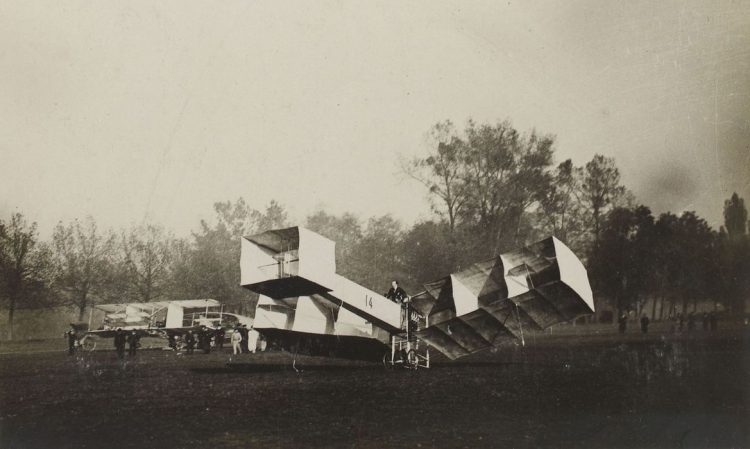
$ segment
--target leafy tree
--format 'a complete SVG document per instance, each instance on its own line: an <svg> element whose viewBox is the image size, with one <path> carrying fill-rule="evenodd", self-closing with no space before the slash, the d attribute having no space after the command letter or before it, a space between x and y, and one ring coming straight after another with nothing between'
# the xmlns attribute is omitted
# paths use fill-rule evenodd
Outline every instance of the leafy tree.
<svg viewBox="0 0 750 449"><path fill-rule="evenodd" d="M589 226L592 231L595 243L599 241L602 227L604 222L607 218L607 212L617 205L617 201L626 194L626 189L620 183L620 174L613 158L609 158L598 154L584 166L584 175L582 187L583 191L583 201L587 209Z"/></svg>
<svg viewBox="0 0 750 449"><path fill-rule="evenodd" d="M589 271L594 289L596 293L610 299L619 313L635 308L639 310L650 286L651 267L648 262L653 259L652 246L654 221L650 209L642 205L634 209L618 208L612 210L602 228L600 242L593 248L589 263Z"/></svg>
<svg viewBox="0 0 750 449"><path fill-rule="evenodd" d="M262 232L267 230L283 228L288 226L287 214L283 207L274 200L271 200L267 206L264 213L260 215L256 227L256 232Z"/></svg>
<svg viewBox="0 0 750 449"><path fill-rule="evenodd" d="M740 198L735 191L730 199L725 201L724 206L724 217L726 230L729 236L742 235L746 235L747 225L747 210L744 204L744 199Z"/></svg>
<svg viewBox="0 0 750 449"><path fill-rule="evenodd" d="M436 280L453 272L459 271L459 250L456 239L445 222L426 221L416 224L403 235L402 244L405 269L414 285L419 285Z"/></svg>
<svg viewBox="0 0 750 449"><path fill-rule="evenodd" d="M449 120L435 124L429 134L431 142L431 153L425 158L416 158L402 167L404 172L427 187L429 193L437 199L437 204L431 201L433 209L439 214L447 218L450 232L455 230L458 218L466 201L468 194L465 181L465 173L466 145L457 135L453 123Z"/></svg>
<svg viewBox="0 0 750 449"><path fill-rule="evenodd" d="M523 243L525 237L518 234L523 215L533 203L542 199L552 180L548 169L552 162L554 138L550 136L540 136L533 131L527 136L522 136L507 121L494 125L477 125L470 120L465 131L467 150L466 158L465 185L469 195L462 215L467 222L476 223L476 235L485 243L482 247L491 250L480 253L482 257L493 255Z"/></svg>
<svg viewBox="0 0 750 449"><path fill-rule="evenodd" d="M469 243L471 251L479 251L478 257L487 257L524 242L526 236L521 231L531 229L524 226L524 215L530 211L531 205L541 200L549 189L552 177L548 170L552 162L554 137L546 135L540 135L533 131L527 135L522 135L507 121L493 125L485 124L480 125L470 120L463 131L463 136L459 136L451 122L447 121L434 126L430 134L435 143L428 157L412 160L405 169L407 173L424 184L439 206L435 208L446 221L452 235L460 229L473 237L474 242Z"/></svg>
<svg viewBox="0 0 750 449"><path fill-rule="evenodd" d="M83 224L77 220L67 225L59 223L54 230L52 238L53 257L55 269L54 284L64 304L76 305L79 312L79 320L83 319L85 310L96 297L103 297L109 281L108 274L111 266L115 241L114 234L104 235L99 233L93 218L89 217Z"/></svg>
<svg viewBox="0 0 750 449"><path fill-rule="evenodd" d="M330 239L336 243L336 268L338 273L345 277L350 278L356 275L356 250L357 246L363 238L363 234L359 220L352 214L346 213L339 217L327 213L323 211L318 211L307 217L306 224L307 228L325 237Z"/></svg>
<svg viewBox="0 0 750 449"><path fill-rule="evenodd" d="M121 283L131 300L143 302L148 302L167 297L171 286L172 268L175 241L171 234L169 234L160 226L150 224L131 228L128 232L123 233L120 246L121 254L120 266Z"/></svg>
<svg viewBox="0 0 750 449"><path fill-rule="evenodd" d="M8 310L8 339L13 339L13 324L15 313L18 309L37 306L47 304L50 300L49 288L50 268L50 250L43 245L39 244L36 223L28 224L21 213L12 214L10 221L6 223L0 222L0 296L4 301Z"/></svg>
<svg viewBox="0 0 750 449"><path fill-rule="evenodd" d="M408 288L414 287L406 276L402 246L403 231L401 223L388 214L384 216L370 218L362 238L355 246L351 275L352 280L377 292L383 293L392 280L398 280Z"/></svg>
<svg viewBox="0 0 750 449"><path fill-rule="evenodd" d="M231 201L219 202L214 203L214 210L216 214L217 223L215 229L223 228L230 235L235 237L239 241L240 237L254 233L258 229L261 218L260 212L250 207L243 198L238 198L233 204ZM201 228L211 228L208 224L201 220Z"/></svg>
<svg viewBox="0 0 750 449"><path fill-rule="evenodd" d="M744 313L746 298L750 297L750 237L747 233L747 211L744 205L744 200L734 193L730 199L725 201L724 212L725 228L722 228L718 238L717 247L718 256L717 269L718 288L723 301L734 313Z"/></svg>
<svg viewBox="0 0 750 449"><path fill-rule="evenodd" d="M678 220L675 245L677 248L675 261L678 265L675 269L677 276L673 285L674 290L682 299L682 309L685 313L691 301L695 309L697 302L712 296L712 282L710 276L714 253L713 249L714 235L708 223L693 212L684 212Z"/></svg>
<svg viewBox="0 0 750 449"><path fill-rule="evenodd" d="M547 192L540 202L535 219L544 235L553 235L563 241L578 254L584 254L590 234L586 226L585 210L582 200L582 187L583 169L574 166L573 162L569 159L559 164L553 175L553 180Z"/></svg>
<svg viewBox="0 0 750 449"><path fill-rule="evenodd" d="M658 300L662 302L659 317L663 316L664 303L669 300L668 315L673 315L676 309L675 304L677 297L674 286L679 282L680 274L680 261L681 255L679 238L680 232L679 217L671 213L662 213L654 225L654 244L653 259L650 264L653 271L652 292L654 296L654 309Z"/></svg>
<svg viewBox="0 0 750 449"><path fill-rule="evenodd" d="M283 207L274 201L269 202L263 214L248 206L244 199L240 198L234 202L215 202L216 224L212 226L207 221L201 221L199 231L193 233L191 242L181 242L176 248L176 258L173 270L173 295L182 298L201 298L210 297L218 300L239 313L250 313L258 296L240 287L240 258L242 237L266 230L287 227L287 215Z"/></svg>

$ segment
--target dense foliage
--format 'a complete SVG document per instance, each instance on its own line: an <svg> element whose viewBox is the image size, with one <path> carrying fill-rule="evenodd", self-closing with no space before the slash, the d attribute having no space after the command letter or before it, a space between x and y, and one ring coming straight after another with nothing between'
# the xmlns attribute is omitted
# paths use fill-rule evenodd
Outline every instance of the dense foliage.
<svg viewBox="0 0 750 449"><path fill-rule="evenodd" d="M724 205L724 226L717 232L693 212L665 213L655 218L648 207L637 204L622 183L614 159L598 154L581 167L568 160L554 165L555 137L534 132L520 133L508 121L492 125L469 122L461 133L448 120L432 127L428 155L403 163L403 172L425 186L435 217L408 227L389 215L363 220L349 213L338 216L319 209L299 224L336 241L337 272L374 290L385 291L394 278L413 294L422 284L459 270L471 263L553 234L565 242L586 262L598 305L619 312L633 310L640 314L649 300L651 318L668 317L705 301L738 314L744 312L745 301L750 295L750 244L744 200L735 193ZM254 295L239 287L240 238L244 235L291 225L283 206L272 200L263 211L254 210L241 198L214 204L215 221L202 221L189 238L179 239L159 225L146 224L119 231L99 231L93 218L57 225L50 242L40 242L35 223L29 224L20 212L0 222L0 300L8 313L8 333L11 338L14 313L19 309L63 305L76 306L80 319L94 303L197 298L214 298L243 313L252 313Z"/></svg>

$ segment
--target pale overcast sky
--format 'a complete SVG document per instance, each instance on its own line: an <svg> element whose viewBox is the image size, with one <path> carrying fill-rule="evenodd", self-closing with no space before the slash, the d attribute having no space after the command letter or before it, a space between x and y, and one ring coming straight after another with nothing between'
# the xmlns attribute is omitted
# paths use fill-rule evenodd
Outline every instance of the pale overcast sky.
<svg viewBox="0 0 750 449"><path fill-rule="evenodd" d="M299 220L320 206L333 213L350 211L364 217L391 213L408 224L431 215L422 188L398 175L397 157L425 153L425 132L435 123L449 118L461 126L469 116L480 122L509 119L521 130L535 129L557 135L557 159L583 164L598 152L616 158L626 185L655 212L695 210L715 226L721 223L722 201L736 190L750 202L750 4L746 2L589 1L565 2L277 2L190 2L18 1L0 1L0 218L18 210L37 222L46 236L57 221L93 215L103 227L120 227L150 219L186 236L201 218L212 219L212 202L243 197L257 209L276 198Z"/></svg>

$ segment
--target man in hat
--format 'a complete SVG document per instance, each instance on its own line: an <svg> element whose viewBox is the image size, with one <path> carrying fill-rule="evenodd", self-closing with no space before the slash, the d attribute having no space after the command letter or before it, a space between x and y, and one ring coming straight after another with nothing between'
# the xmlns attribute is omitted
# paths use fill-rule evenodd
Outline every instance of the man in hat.
<svg viewBox="0 0 750 449"><path fill-rule="evenodd" d="M217 324L216 328L214 333L216 346L220 351L221 349L222 351L225 338L225 332L221 325Z"/></svg>
<svg viewBox="0 0 750 449"><path fill-rule="evenodd" d="M189 330L187 334L185 336L186 352L188 355L192 355L194 350L196 341L195 342L195 337L192 330Z"/></svg>
<svg viewBox="0 0 750 449"><path fill-rule="evenodd" d="M68 355L73 355L78 342L77 337L77 333L75 327L71 322L70 329L64 334L67 339L68 345Z"/></svg>
<svg viewBox="0 0 750 449"><path fill-rule="evenodd" d="M114 343L117 354L120 359L124 359L126 340L126 334L121 328L117 328L114 338Z"/></svg>
<svg viewBox="0 0 750 449"><path fill-rule="evenodd" d="M129 336L128 335L129 352L129 356L135 356L136 354L137 348L141 345L139 344L140 336L138 335L136 330L132 330Z"/></svg>

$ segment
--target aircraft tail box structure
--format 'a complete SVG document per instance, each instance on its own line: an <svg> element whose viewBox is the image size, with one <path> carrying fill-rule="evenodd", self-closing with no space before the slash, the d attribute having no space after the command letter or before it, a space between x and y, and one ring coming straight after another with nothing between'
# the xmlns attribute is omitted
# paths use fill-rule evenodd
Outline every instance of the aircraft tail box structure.
<svg viewBox="0 0 750 449"><path fill-rule="evenodd" d="M268 324L284 321L290 330L301 329L332 335L338 332L360 333L365 326L369 327L371 335L374 331L370 322L389 331L398 332L401 328L401 317L400 306L384 297L341 276L336 273L334 242L309 230L299 227L273 230L242 238L241 251L241 285L266 297L267 304L259 303L259 310L267 310L260 315L268 315ZM279 317L279 313L300 315L292 319ZM338 312L339 307L347 310L350 314ZM355 320L352 314L360 318Z"/></svg>
<svg viewBox="0 0 750 449"><path fill-rule="evenodd" d="M462 271L426 285L426 291L412 298L413 307L427 317L428 326L416 332L419 337L452 359L497 345L511 337L523 339L523 330L538 330L594 312L593 298L586 271L579 259L558 239L551 237L526 247L476 264Z"/></svg>

